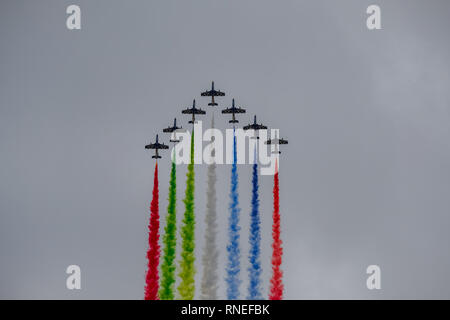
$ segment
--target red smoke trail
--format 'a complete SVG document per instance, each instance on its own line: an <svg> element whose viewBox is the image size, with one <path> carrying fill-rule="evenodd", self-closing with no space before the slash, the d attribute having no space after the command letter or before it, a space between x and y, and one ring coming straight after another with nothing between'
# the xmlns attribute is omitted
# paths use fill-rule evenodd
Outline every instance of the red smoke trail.
<svg viewBox="0 0 450 320"><path fill-rule="evenodd" d="M153 194L150 209L151 212L149 226L149 248L147 252L148 266L146 277L145 300L158 300L158 291L159 287L158 284L159 280L158 269L160 253L160 248L158 243L159 239L159 208L158 175L158 168L157 163L155 164Z"/></svg>
<svg viewBox="0 0 450 320"><path fill-rule="evenodd" d="M281 270L282 256L283 251L282 246L282 241L280 237L281 230L280 229L280 223L279 200L279 182L278 165L276 162L276 167L275 169L273 194L274 198L273 222L272 231L273 241L272 246L273 250L272 259L272 268L273 274L272 274L269 299L272 300L281 300L283 296L283 290L284 288L282 280L283 275Z"/></svg>

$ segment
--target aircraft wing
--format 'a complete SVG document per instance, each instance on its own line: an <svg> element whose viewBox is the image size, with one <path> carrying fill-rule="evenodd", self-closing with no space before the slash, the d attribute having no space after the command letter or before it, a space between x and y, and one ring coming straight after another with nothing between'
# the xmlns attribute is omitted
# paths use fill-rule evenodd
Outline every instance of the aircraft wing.
<svg viewBox="0 0 450 320"><path fill-rule="evenodd" d="M250 124L248 125L243 127L244 130L250 130L248 129L258 130L267 129L267 127L263 125L257 124Z"/></svg>
<svg viewBox="0 0 450 320"><path fill-rule="evenodd" d="M267 144L288 144L288 141L284 139L280 139L276 138L276 139L267 140L266 143Z"/></svg>
<svg viewBox="0 0 450 320"><path fill-rule="evenodd" d="M168 149L169 147L167 145L159 143L155 143L154 145L153 143L154 149Z"/></svg>
<svg viewBox="0 0 450 320"><path fill-rule="evenodd" d="M210 91L206 91L201 93L201 96L225 96L225 93L221 92L222 91L211 90Z"/></svg>
<svg viewBox="0 0 450 320"><path fill-rule="evenodd" d="M181 113L186 114L192 114L193 113L193 109L185 109L181 111L183 112Z"/></svg>
<svg viewBox="0 0 450 320"><path fill-rule="evenodd" d="M173 127L169 127L162 130L164 131L162 132L169 133L174 131L174 128Z"/></svg>
<svg viewBox="0 0 450 320"><path fill-rule="evenodd" d="M195 109L194 113L197 114L206 114L206 112L204 110L200 109Z"/></svg>
<svg viewBox="0 0 450 320"><path fill-rule="evenodd" d="M152 143L154 144L150 144L144 147L147 149L168 149L169 147L167 145L158 143Z"/></svg>
<svg viewBox="0 0 450 320"><path fill-rule="evenodd" d="M234 113L245 113L246 112L245 109L239 108L235 108Z"/></svg>
<svg viewBox="0 0 450 320"><path fill-rule="evenodd" d="M229 114L233 113L233 110L231 108L227 108L221 111L223 112L221 113L225 114Z"/></svg>
<svg viewBox="0 0 450 320"><path fill-rule="evenodd" d="M202 96L212 96L212 91L204 91L206 92L202 92L201 95Z"/></svg>

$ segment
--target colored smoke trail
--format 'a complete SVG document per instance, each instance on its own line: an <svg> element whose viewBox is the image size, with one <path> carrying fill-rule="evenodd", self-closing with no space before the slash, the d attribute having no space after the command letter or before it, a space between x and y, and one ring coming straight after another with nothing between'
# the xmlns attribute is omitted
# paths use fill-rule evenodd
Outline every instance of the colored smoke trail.
<svg viewBox="0 0 450 320"><path fill-rule="evenodd" d="M227 272L226 280L227 284L227 299L232 300L239 299L239 287L241 282L239 278L240 270L240 262L239 233L240 229L239 224L239 213L240 213L237 188L238 189L237 159L236 141L236 137L233 131L233 161L231 173L231 187L230 198L231 202L229 207L230 211L229 222L229 244L227 245L228 257L228 262L226 270Z"/></svg>
<svg viewBox="0 0 450 320"><path fill-rule="evenodd" d="M181 281L178 287L178 292L182 300L193 300L195 291L195 283L194 279L195 273L195 257L194 253L195 247L195 224L194 201L195 183L194 160L194 131L192 131L191 139L190 162L188 166L187 178L186 185L185 198L183 201L185 205L185 210L183 222L181 229L182 247L179 277L180 277Z"/></svg>
<svg viewBox="0 0 450 320"><path fill-rule="evenodd" d="M173 159L171 167L169 188L168 203L165 231L163 239L164 246L163 251L163 259L161 267L162 274L159 293L160 300L174 300L175 268L176 270L175 263L174 263L176 255L176 181L176 165Z"/></svg>
<svg viewBox="0 0 450 320"><path fill-rule="evenodd" d="M152 199L150 207L151 214L150 215L150 220L148 228L149 230L149 248L147 252L148 266L146 277L145 300L158 300L158 279L159 281L158 269L160 250L158 242L159 240L159 203L158 180L158 166L156 162L155 166L154 177L154 182Z"/></svg>
<svg viewBox="0 0 450 320"><path fill-rule="evenodd" d="M283 249L282 248L282 241L280 237L281 230L280 229L280 223L279 200L279 180L278 165L276 162L276 171L274 177L274 182L273 195L274 199L273 220L272 232L273 240L272 246L273 250L272 259L272 274L269 299L272 300L281 300L283 296L283 287L281 266Z"/></svg>
<svg viewBox="0 0 450 320"><path fill-rule="evenodd" d="M217 225L216 218L217 220L216 203L216 165L215 162L208 165L207 178L207 197L205 221L206 228L205 233L205 246L202 259L203 271L201 285L201 299L206 300L213 300L217 299L218 278L217 279L218 259L218 252L216 243ZM211 127L214 128L214 119L213 117Z"/></svg>
<svg viewBox="0 0 450 320"><path fill-rule="evenodd" d="M249 259L250 265L248 269L249 274L248 300L252 300L263 299L260 290L261 283L260 276L262 271L260 261L260 240L261 242L260 227L259 202L258 195L258 165L256 159L256 145L255 148L255 162L253 165L252 190L251 213L250 225L249 244L250 244Z"/></svg>

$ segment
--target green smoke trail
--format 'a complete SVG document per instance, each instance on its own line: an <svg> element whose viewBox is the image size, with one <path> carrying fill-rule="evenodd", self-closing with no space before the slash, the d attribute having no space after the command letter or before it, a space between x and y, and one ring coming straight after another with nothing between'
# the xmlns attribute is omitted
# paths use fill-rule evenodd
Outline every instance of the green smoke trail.
<svg viewBox="0 0 450 320"><path fill-rule="evenodd" d="M194 201L195 182L194 161L194 132L192 131L191 141L190 162L188 166L187 178L186 185L185 198L183 201L185 205L185 210L183 222L181 230L182 247L179 277L180 277L181 281L178 287L178 292L182 300L193 300L195 289L194 274L195 276L195 264L194 266L195 258L194 252L195 246L195 224Z"/></svg>
<svg viewBox="0 0 450 320"><path fill-rule="evenodd" d="M176 168L175 159L173 159L171 168L168 200L168 204L166 220L165 233L163 239L164 248L163 249L163 258L161 267L162 275L160 286L159 295L161 300L173 300L174 298L175 270L176 269L174 261L176 256Z"/></svg>

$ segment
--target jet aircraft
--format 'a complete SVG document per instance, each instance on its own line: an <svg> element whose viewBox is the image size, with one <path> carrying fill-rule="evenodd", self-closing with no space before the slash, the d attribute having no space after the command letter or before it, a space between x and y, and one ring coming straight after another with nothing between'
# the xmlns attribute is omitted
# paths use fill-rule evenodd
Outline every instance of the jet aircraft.
<svg viewBox="0 0 450 320"><path fill-rule="evenodd" d="M160 158L162 158L161 157L158 152L158 150L163 149L169 149L169 147L163 143L159 143L158 138L158 133L156 136L156 142L145 146L145 149L151 149L155 150L155 155L154 155L151 157L156 159Z"/></svg>
<svg viewBox="0 0 450 320"><path fill-rule="evenodd" d="M201 96L211 96L211 98L212 98L210 103L207 104L210 106L216 106L218 105L215 101L214 97L219 96L225 96L225 93L220 91L221 90L215 90L214 87L214 81L212 81L212 85L211 90L207 91L201 93Z"/></svg>
<svg viewBox="0 0 450 320"><path fill-rule="evenodd" d="M195 105L196 103L194 98L193 103L193 104L191 108L186 108L188 109L182 110L183 115L184 114L192 114L192 120L191 120L187 123L191 123L194 124L195 122L195 115L198 114L205 114L207 113L203 110L199 108L196 108Z"/></svg>
<svg viewBox="0 0 450 320"><path fill-rule="evenodd" d="M240 107L235 107L235 99L232 99L232 106L231 108L227 108L223 110L222 111L223 114L232 114L232 119L228 121L230 122L228 123L238 123L239 121L235 118L235 114L238 113L245 113L246 111L246 110Z"/></svg>

